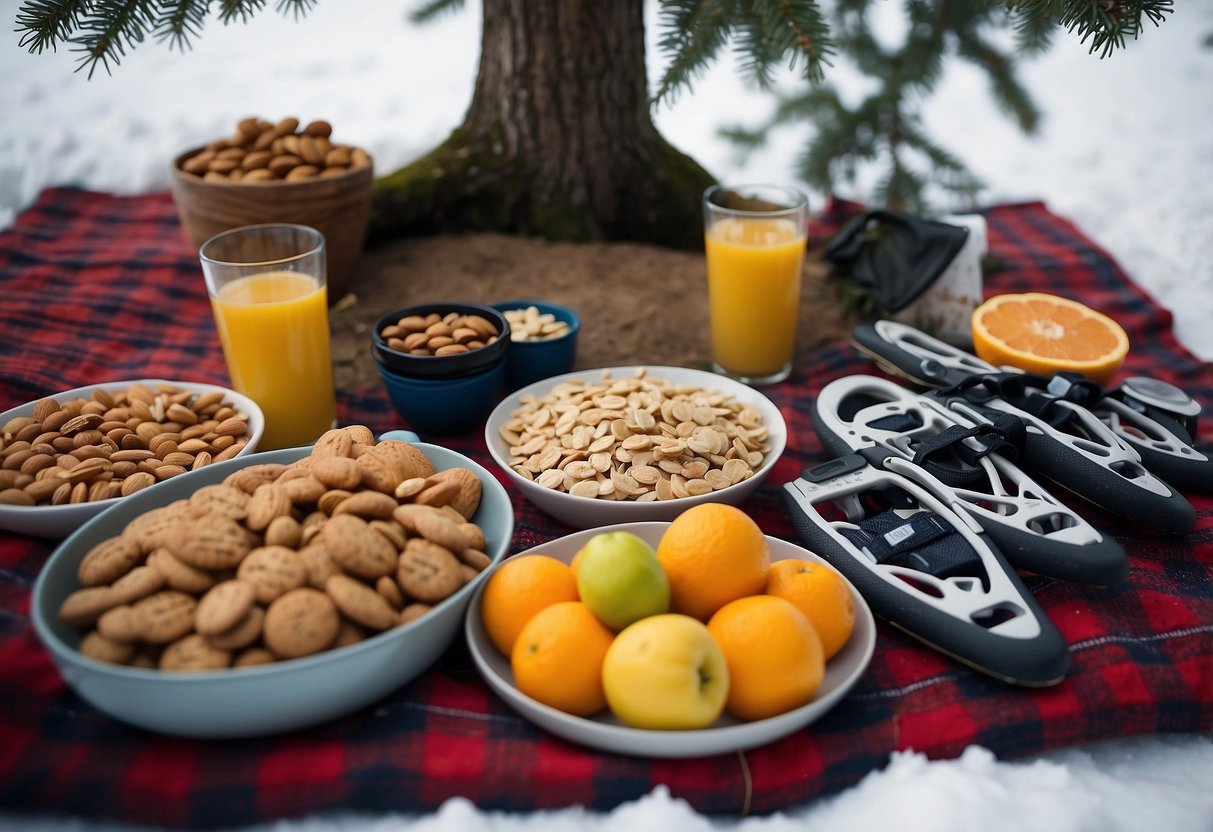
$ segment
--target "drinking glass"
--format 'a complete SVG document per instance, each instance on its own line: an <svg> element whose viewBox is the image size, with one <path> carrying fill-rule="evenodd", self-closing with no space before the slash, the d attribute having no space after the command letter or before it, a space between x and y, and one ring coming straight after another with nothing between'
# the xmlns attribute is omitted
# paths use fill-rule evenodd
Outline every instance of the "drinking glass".
<svg viewBox="0 0 1213 832"><path fill-rule="evenodd" d="M800 298L801 277L806 246L807 198L795 189L772 185L717 186L707 189L703 199L711 345L713 370L755 387L783 381L791 373Z"/></svg>
<svg viewBox="0 0 1213 832"><path fill-rule="evenodd" d="M264 412L265 430L259 449L267 450L310 444L336 423L327 298L325 242L321 232L299 224L260 224L231 229L209 239L200 247L200 258L233 389L253 399Z"/></svg>

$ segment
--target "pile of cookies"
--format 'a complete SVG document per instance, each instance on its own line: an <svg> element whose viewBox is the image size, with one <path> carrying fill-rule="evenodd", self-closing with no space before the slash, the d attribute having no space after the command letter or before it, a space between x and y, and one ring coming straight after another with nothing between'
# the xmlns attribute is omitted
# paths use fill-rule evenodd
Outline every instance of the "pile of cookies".
<svg viewBox="0 0 1213 832"><path fill-rule="evenodd" d="M202 487L189 497L136 517L118 535L99 542L83 557L77 572L82 587L66 597L59 610L59 618L82 631L81 653L102 661L170 671L198 671L245 667L306 656L347 645L421 617L491 564L483 531L471 521L481 500L481 483L471 468L436 470L420 448L395 439L376 442L369 428L354 426L328 431L306 457L289 464L262 463L236 470L220 483Z"/></svg>
<svg viewBox="0 0 1213 832"><path fill-rule="evenodd" d="M238 121L233 136L214 140L182 161L181 169L186 173L219 182L269 182L279 180L293 181L342 175L352 169L371 164L371 157L366 151L353 145L337 143L332 140L332 126L328 121L318 120L303 124L293 116L274 122L258 117L248 117Z"/></svg>

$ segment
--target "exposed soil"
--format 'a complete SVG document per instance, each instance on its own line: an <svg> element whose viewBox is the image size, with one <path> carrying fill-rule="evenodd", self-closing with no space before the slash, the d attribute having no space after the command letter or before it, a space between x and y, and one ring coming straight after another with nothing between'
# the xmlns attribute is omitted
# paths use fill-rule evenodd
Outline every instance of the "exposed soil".
<svg viewBox="0 0 1213 832"><path fill-rule="evenodd" d="M525 298L545 300L572 307L583 318L576 365L578 369L641 363L705 368L708 362L706 279L703 254L630 243L571 244L494 234L474 234L410 239L376 247L363 254L357 272L331 310L336 383L340 389L376 387L381 381L369 351L371 328L381 315L414 303L446 300L490 303ZM822 344L841 339L848 331L819 262L810 257L805 265L796 356L801 358Z"/></svg>

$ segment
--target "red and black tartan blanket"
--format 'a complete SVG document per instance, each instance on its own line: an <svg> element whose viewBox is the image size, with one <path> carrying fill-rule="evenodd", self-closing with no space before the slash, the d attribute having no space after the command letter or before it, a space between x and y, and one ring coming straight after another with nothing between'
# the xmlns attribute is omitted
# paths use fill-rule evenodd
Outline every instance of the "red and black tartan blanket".
<svg viewBox="0 0 1213 832"><path fill-rule="evenodd" d="M54 545L44 540L0 534L0 808L186 827L231 826L330 811L427 811L458 795L485 809L522 810L580 805L604 811L662 784L703 813L769 812L846 788L905 748L946 759L977 743L1006 758L1098 740L1148 733L1213 731L1213 497L1191 495L1199 516L1196 530L1182 539L1162 536L1106 516L1086 515L1121 542L1131 556L1131 578L1121 586L1099 589L1029 576L1026 581L1070 645L1073 667L1063 683L1046 689L1013 688L958 665L881 623L872 664L848 697L825 717L789 737L746 753L687 760L659 760L598 752L548 735L513 712L481 682L461 641L419 679L362 712L307 730L253 741L193 741L153 735L114 721L79 700L63 683L34 635L28 616L30 589ZM0 410L58 391L105 380L156 377L228 383L196 255L184 242L168 195L120 198L69 189L48 190L0 239ZM1170 314L1130 281L1108 254L1038 202L988 208L990 256L1001 268L987 276L986 292L1052 291L1079 298L1122 322L1133 344L1123 372L1163 377L1213 407L1213 366L1196 360L1173 339ZM778 487L826 457L808 420L812 399L824 384L843 375L874 370L841 342L820 351L788 381L767 390L789 424L789 444L781 461L747 507L769 534L796 540L777 499ZM384 430L402 426L381 388L339 391L340 420ZM512 553L570 532L512 492L517 518ZM492 468L481 435L444 442Z"/></svg>

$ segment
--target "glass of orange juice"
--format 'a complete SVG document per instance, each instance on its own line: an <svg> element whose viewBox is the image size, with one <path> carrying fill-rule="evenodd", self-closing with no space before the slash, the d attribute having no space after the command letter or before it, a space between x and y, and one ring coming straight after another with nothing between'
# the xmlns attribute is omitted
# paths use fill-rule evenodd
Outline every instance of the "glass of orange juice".
<svg viewBox="0 0 1213 832"><path fill-rule="evenodd" d="M265 430L259 449L267 450L310 444L335 424L335 406L326 285L325 237L312 227L289 224L260 224L225 231L207 240L200 248L200 258L233 389L253 399L264 412Z"/></svg>
<svg viewBox="0 0 1213 832"><path fill-rule="evenodd" d="M711 186L703 197L712 369L753 386L769 385L786 379L792 369L803 263L806 247L807 197L794 189L773 185Z"/></svg>

